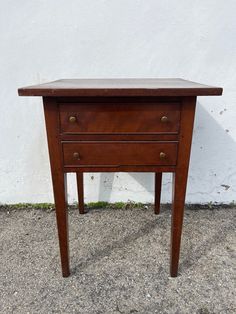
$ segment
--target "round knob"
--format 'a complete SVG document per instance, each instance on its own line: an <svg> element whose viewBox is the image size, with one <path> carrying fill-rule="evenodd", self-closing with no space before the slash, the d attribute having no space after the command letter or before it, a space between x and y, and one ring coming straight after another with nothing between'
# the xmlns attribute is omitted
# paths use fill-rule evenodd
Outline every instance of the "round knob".
<svg viewBox="0 0 236 314"><path fill-rule="evenodd" d="M77 120L75 116L70 116L69 118L69 122L73 123L77 121L75 120Z"/></svg>
<svg viewBox="0 0 236 314"><path fill-rule="evenodd" d="M166 116L162 116L160 120L161 120L162 123L164 123L168 122L168 117Z"/></svg>
<svg viewBox="0 0 236 314"><path fill-rule="evenodd" d="M74 158L78 160L80 160L80 157L78 152L74 152L73 155Z"/></svg>
<svg viewBox="0 0 236 314"><path fill-rule="evenodd" d="M161 159L165 159L166 158L166 154L164 152L160 152L160 156L159 154L160 158Z"/></svg>

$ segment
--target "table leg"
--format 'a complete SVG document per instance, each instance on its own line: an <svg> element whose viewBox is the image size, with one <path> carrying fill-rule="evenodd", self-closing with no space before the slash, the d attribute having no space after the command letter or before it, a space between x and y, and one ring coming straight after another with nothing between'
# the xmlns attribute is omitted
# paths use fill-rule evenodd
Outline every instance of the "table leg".
<svg viewBox="0 0 236 314"><path fill-rule="evenodd" d="M160 212L160 208L161 192L162 177L162 173L155 173L155 197L154 212L155 214L159 214Z"/></svg>
<svg viewBox="0 0 236 314"><path fill-rule="evenodd" d="M84 206L84 190L83 177L83 173L79 172L76 173L77 183L78 199L79 212L80 214L84 214L85 213Z"/></svg>
<svg viewBox="0 0 236 314"><path fill-rule="evenodd" d="M195 97L185 97L182 99L181 110L181 117L178 150L176 170L173 176L173 194L172 215L171 238L171 254L170 273L172 277L176 277L178 273L178 269L180 249L182 228L183 220L184 208L188 174L191 146L194 118L196 99Z"/></svg>
<svg viewBox="0 0 236 314"><path fill-rule="evenodd" d="M172 216L171 221L172 219L171 230L171 258L170 271L171 277L176 277L178 274L178 270L180 250L181 238L183 221L184 211L185 197L187 181L187 170L184 175L177 172L173 174L173 195L172 212Z"/></svg>
<svg viewBox="0 0 236 314"><path fill-rule="evenodd" d="M67 207L67 202L66 179L66 174L59 173L56 175L52 174L53 180L54 197L55 201L56 215L58 232L60 251L61 260L62 272L63 277L67 277L70 275L69 264L69 255L68 232L68 221L67 216L68 212Z"/></svg>
<svg viewBox="0 0 236 314"><path fill-rule="evenodd" d="M60 251L62 269L62 273L63 277L67 277L70 275L69 264L69 250L68 237L67 214L67 193L66 174L64 174L63 166L63 162L61 152L61 146L59 140L59 124L58 105L56 99L52 97L43 97L44 106L45 120L47 129L47 133L48 145L50 160L52 179L55 203L58 232Z"/></svg>

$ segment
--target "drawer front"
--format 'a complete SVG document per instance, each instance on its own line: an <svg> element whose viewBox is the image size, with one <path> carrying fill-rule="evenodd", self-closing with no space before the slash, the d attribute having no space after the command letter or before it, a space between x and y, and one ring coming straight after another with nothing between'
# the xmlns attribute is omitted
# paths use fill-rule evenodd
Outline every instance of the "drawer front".
<svg viewBox="0 0 236 314"><path fill-rule="evenodd" d="M63 143L64 166L114 166L145 165L176 165L177 147L177 143L175 142L170 143L150 142L107 142L87 142Z"/></svg>
<svg viewBox="0 0 236 314"><path fill-rule="evenodd" d="M60 104L60 120L61 132L70 134L75 133L85 133L89 134L93 133L102 134L120 134L141 133L145 134L156 133L178 133L180 116L180 103L152 103L148 102L146 103L135 104L129 103L123 103L93 104L95 103Z"/></svg>

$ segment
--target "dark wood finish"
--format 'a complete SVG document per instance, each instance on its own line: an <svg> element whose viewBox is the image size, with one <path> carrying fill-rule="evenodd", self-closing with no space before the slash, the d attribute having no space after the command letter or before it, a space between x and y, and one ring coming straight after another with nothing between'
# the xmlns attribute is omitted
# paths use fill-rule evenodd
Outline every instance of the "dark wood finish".
<svg viewBox="0 0 236 314"><path fill-rule="evenodd" d="M60 137L61 141L138 141L169 141L178 141L179 135L177 134L146 134L137 133L133 134L61 134Z"/></svg>
<svg viewBox="0 0 236 314"><path fill-rule="evenodd" d="M160 208L161 192L162 177L162 173L161 172L157 172L156 174L155 172L155 193L154 208L154 212L155 214L159 214L160 212Z"/></svg>
<svg viewBox="0 0 236 314"><path fill-rule="evenodd" d="M69 142L63 143L64 165L69 167L78 166L110 166L133 165L137 166L148 165L176 165L177 148L177 144L173 142L166 143L148 142L108 142L110 141L102 142L95 142L91 141L89 142L77 142L73 143ZM165 158L161 158L160 155L162 152L166 155ZM77 152L79 156L73 157Z"/></svg>
<svg viewBox="0 0 236 314"><path fill-rule="evenodd" d="M171 104L152 102L138 104L130 102L131 103L109 103L105 104L81 103L72 104L68 103L60 104L61 133L80 133L110 134L147 133L178 133L180 116L180 107L179 103L169 103ZM164 117L167 121L161 122ZM75 119L70 123L70 118ZM145 106L145 111L143 110L143 106Z"/></svg>
<svg viewBox="0 0 236 314"><path fill-rule="evenodd" d="M180 79L65 79L48 83L32 86L21 88L18 91L20 96L49 96L53 97L60 96L71 96L75 97L82 96L100 96L106 97L111 96L156 96L186 96L209 95L222 95L222 88L209 86Z"/></svg>
<svg viewBox="0 0 236 314"><path fill-rule="evenodd" d="M182 98L183 97L177 96L130 96L126 95L128 96L98 96L100 97L92 96L71 96L73 97L65 96L58 96L54 97L58 103L59 104L71 103L70 104L86 103L95 104L93 103L100 104L115 104L113 103L121 104L119 103L126 104L130 105L130 102L137 104L144 104L156 102L161 103L180 103Z"/></svg>
<svg viewBox="0 0 236 314"><path fill-rule="evenodd" d="M177 276L179 260L181 237L188 172L196 99L197 95L222 95L222 88L208 86L180 79L113 79L111 80L61 80L49 83L18 89L19 95L34 96L43 96L51 168L55 203L63 277L69 276L69 260L66 187L66 173L75 171L77 179L79 210L81 214L85 212L84 207L83 172L155 172L155 198L154 213L159 215L161 194L162 172L173 172L173 194L170 273L172 277ZM165 158L160 158L160 152L166 154Z"/></svg>
<svg viewBox="0 0 236 314"><path fill-rule="evenodd" d="M141 166L136 165L132 166L78 166L64 167L64 172L66 173L81 172L157 172L155 171L164 172L171 172L169 173L175 172L175 166Z"/></svg>
<svg viewBox="0 0 236 314"><path fill-rule="evenodd" d="M170 272L172 277L176 277L178 273L179 256L182 228L184 208L186 190L189 164L191 145L195 111L196 97L185 97L182 102L181 119L181 124L179 138L179 147L182 148L178 150L178 156L176 169L173 175L173 191L172 214L171 241L171 259Z"/></svg>
<svg viewBox="0 0 236 314"><path fill-rule="evenodd" d="M63 172L63 164L61 151L61 147L58 136L59 132L59 117L57 111L57 104L53 98L44 98L44 104L45 120L47 132L48 146L50 158L51 169L52 179L54 194L56 213L58 232L59 241L61 258L62 272L63 277L67 277L70 275L69 264L69 256L68 237L67 214L67 209L66 176Z"/></svg>
<svg viewBox="0 0 236 314"><path fill-rule="evenodd" d="M84 202L84 191L83 176L83 172L78 172L76 173L77 185L78 201L79 212L80 214L84 214L85 213Z"/></svg>

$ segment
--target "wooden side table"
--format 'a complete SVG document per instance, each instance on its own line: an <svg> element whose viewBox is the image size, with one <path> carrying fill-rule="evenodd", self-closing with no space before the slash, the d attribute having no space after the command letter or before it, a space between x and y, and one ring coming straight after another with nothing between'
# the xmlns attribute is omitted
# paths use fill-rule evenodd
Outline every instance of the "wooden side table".
<svg viewBox="0 0 236 314"><path fill-rule="evenodd" d="M162 172L173 172L173 196L170 273L172 277L177 277L186 188L196 101L197 95L222 95L222 88L208 86L180 79L97 79L72 79L70 80L60 80L44 84L22 88L18 90L20 96L42 96L43 100L46 124L56 212L63 277L67 277L70 273L69 269L66 182L66 174L70 172L76 172L77 177L80 213L84 214L83 189L83 172L155 172L155 213L159 214Z"/></svg>

